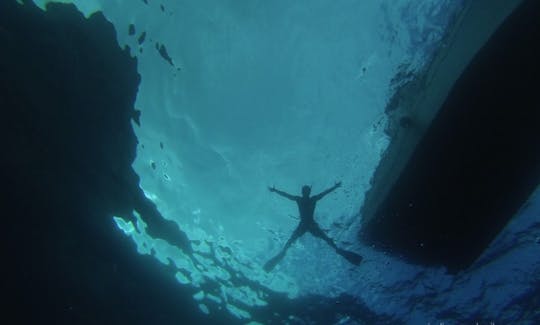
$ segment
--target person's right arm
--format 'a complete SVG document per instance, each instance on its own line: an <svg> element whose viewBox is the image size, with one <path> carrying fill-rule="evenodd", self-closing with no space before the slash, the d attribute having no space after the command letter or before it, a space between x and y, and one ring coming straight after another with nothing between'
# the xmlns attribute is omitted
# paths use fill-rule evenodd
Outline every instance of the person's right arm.
<svg viewBox="0 0 540 325"><path fill-rule="evenodd" d="M279 195L294 201L298 200L297 199L297 197L280 190L277 189L273 186L268 188L270 192L273 192L279 194Z"/></svg>

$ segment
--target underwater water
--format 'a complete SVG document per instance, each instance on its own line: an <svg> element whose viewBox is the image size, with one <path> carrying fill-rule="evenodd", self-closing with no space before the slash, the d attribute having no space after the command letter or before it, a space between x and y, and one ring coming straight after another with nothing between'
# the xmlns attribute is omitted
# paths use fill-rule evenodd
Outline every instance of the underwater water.
<svg viewBox="0 0 540 325"><path fill-rule="evenodd" d="M444 269L419 266L358 243L356 238L360 225L359 211L374 171L390 140L385 132L385 108L395 89L395 76L405 70L411 75L422 71L442 44L446 29L466 5L465 1L374 0L370 1L278 1L216 0L148 1L70 0L87 16L99 9L114 24L120 46L129 46L137 60L141 81L135 107L141 111L140 125L132 124L138 139L137 154L133 167L141 179L140 186L165 219L174 221L188 236L192 249L191 253L146 233L143 214L135 224L121 215L113 216L118 229L136 243L138 253L151 256L172 268L179 283L192 289L199 309L192 312L211 315L224 309L240 323L340 324L399 323L413 324L506 323L534 324L540 317L540 219L540 196L536 192L472 267L453 276ZM344 185L319 203L314 217L339 247L361 254L365 260L357 267L334 252L325 242L308 234L296 241L272 272L265 272L261 266L281 249L299 222L295 204L267 191L270 185L298 196L302 185L309 184L317 194L339 181Z"/></svg>

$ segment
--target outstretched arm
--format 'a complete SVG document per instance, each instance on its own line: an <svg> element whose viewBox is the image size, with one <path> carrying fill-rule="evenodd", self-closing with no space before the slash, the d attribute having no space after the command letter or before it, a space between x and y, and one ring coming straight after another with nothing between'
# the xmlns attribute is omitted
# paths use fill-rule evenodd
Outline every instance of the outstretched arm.
<svg viewBox="0 0 540 325"><path fill-rule="evenodd" d="M334 186L314 196L315 199L318 200L322 199L323 197L336 189L341 186L341 182L336 182Z"/></svg>
<svg viewBox="0 0 540 325"><path fill-rule="evenodd" d="M297 197L280 190L279 190L274 187L269 187L269 191L272 192L274 192L282 196L291 200L296 201L297 199Z"/></svg>

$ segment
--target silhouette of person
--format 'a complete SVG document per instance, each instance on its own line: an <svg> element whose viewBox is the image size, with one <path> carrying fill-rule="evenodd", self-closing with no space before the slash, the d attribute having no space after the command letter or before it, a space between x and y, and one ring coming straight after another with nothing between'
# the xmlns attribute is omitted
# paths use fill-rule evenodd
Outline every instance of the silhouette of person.
<svg viewBox="0 0 540 325"><path fill-rule="evenodd" d="M297 203L300 215L300 222L299 224L281 251L274 257L267 262L264 266L265 271L269 272L276 266L285 255L287 250L292 244L295 241L307 232L309 232L314 236L322 239L335 250L337 254L341 255L351 263L357 265L361 262L362 258L361 255L338 248L333 241L322 230L314 219L314 212L317 200L318 201L328 194L341 186L341 182L336 182L334 186L314 196L310 196L311 191L311 187L306 185L302 186L302 196L295 196L279 190L274 187L269 187L270 192L273 192L278 194Z"/></svg>

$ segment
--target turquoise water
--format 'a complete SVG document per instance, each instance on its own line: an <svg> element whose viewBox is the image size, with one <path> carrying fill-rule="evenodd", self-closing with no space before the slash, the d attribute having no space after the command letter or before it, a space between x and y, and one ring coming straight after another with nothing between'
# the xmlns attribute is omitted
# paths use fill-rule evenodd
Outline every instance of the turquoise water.
<svg viewBox="0 0 540 325"><path fill-rule="evenodd" d="M384 131L386 105L393 92L391 81L399 71L418 72L429 63L451 20L462 9L463 1L246 1L141 1L80 1L72 1L87 15L99 9L116 26L119 44L128 46L138 59L141 82L136 106L141 112L141 125L133 125L140 143L133 167L141 178L141 187L166 219L174 220L189 237L194 253L190 254L144 232L144 215L136 226L116 215L117 227L137 243L138 253L151 255L174 268L179 283L194 288L201 314L225 309L243 322L263 322L260 310L272 309L271 297L281 294L293 304L307 297L352 301L348 306L331 311L333 323L352 324L367 322L356 310L362 305L386 322L421 324L449 321L457 319L486 321L522 318L524 300L538 299L533 276L540 268L538 249L540 204L537 195L507 227L471 269L451 277L445 269L416 266L357 243L355 238L360 226L358 212L369 181L389 141ZM266 191L270 185L297 194L302 184L310 184L317 193L341 180L344 186L320 202L314 217L339 246L364 255L364 264L354 267L319 240L307 234L291 247L282 262L269 274L261 266L281 249L298 222L294 205ZM272 318L300 324L314 322L305 314L292 316L280 312Z"/></svg>

